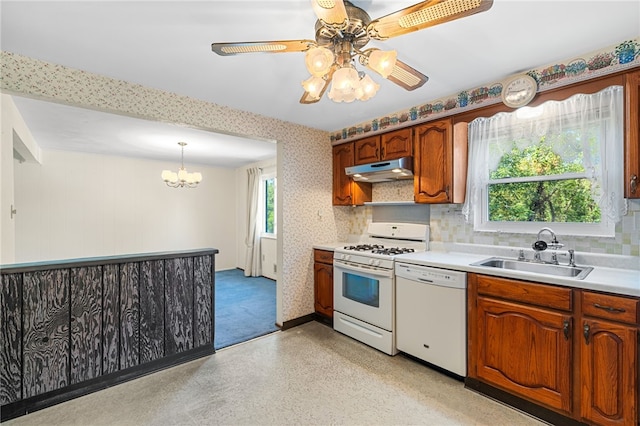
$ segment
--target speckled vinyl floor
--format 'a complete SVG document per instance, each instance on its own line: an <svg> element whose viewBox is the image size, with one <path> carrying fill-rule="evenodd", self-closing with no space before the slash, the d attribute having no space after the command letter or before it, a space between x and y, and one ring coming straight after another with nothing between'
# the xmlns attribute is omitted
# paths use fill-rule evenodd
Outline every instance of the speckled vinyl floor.
<svg viewBox="0 0 640 426"><path fill-rule="evenodd" d="M6 422L6 426L33 425L337 425L535 425L544 424L465 388L463 384L402 356L391 357L372 349L317 322L312 322L294 328L223 349L211 356L141 378Z"/></svg>

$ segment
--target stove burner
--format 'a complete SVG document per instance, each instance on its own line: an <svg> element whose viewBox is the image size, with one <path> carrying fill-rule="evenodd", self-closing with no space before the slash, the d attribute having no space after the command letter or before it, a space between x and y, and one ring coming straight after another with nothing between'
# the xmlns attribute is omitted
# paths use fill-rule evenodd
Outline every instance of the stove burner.
<svg viewBox="0 0 640 426"><path fill-rule="evenodd" d="M395 247L397 248L389 248L375 249L371 252L375 254L390 255L396 255L406 253L411 253L415 251L413 248L401 248Z"/></svg>
<svg viewBox="0 0 640 426"><path fill-rule="evenodd" d="M384 245L372 244L359 244L361 245L349 246L345 246L344 249L347 250L362 251L366 251L379 250L384 249Z"/></svg>

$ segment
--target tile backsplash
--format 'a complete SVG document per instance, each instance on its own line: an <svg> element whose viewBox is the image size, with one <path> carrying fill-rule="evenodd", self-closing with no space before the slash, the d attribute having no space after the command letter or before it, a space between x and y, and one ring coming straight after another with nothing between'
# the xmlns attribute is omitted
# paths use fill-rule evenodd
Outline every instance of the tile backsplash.
<svg viewBox="0 0 640 426"><path fill-rule="evenodd" d="M532 245L532 234L499 233L491 232L474 232L472 224L466 223L461 212L462 205L451 204L447 205L430 205L431 242L458 243L525 247ZM558 236L560 241L568 248L573 248L578 252L601 253L621 255L640 256L640 199L628 200L628 214L616 225L615 236L610 238L600 237ZM387 201L411 201L413 197L413 181L405 181L382 183L375 184L373 188L373 200L378 202ZM365 234L368 224L372 221L373 207L369 206L351 208L350 212L348 231L351 237Z"/></svg>

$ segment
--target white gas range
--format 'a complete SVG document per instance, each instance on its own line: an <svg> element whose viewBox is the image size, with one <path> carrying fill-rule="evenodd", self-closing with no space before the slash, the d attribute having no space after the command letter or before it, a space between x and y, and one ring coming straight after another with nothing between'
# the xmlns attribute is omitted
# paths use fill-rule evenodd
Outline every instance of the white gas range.
<svg viewBox="0 0 640 426"><path fill-rule="evenodd" d="M428 250L429 232L429 225L406 223L371 223L368 228L366 240L359 244L347 245L334 251L334 329L392 356L397 353L394 334L395 326L395 297L394 258L399 254Z"/></svg>

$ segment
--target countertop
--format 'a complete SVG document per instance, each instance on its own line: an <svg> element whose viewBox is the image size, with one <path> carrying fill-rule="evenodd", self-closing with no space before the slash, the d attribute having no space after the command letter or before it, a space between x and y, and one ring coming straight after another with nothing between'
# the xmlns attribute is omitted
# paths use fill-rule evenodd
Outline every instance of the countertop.
<svg viewBox="0 0 640 426"><path fill-rule="evenodd" d="M582 280L522 271L517 271L470 265L472 263L495 256L516 259L519 247L499 247L465 244L438 245L432 244L436 250L415 253L403 254L395 257L396 262L401 262L425 266L511 278L611 293L616 294L640 297L640 257L595 254L576 252L576 263L580 266L592 266L593 270ZM349 244L348 242L335 242L315 245L314 248L331 251ZM566 264L566 251L558 251L560 262ZM532 258L532 249L525 249L526 258Z"/></svg>

